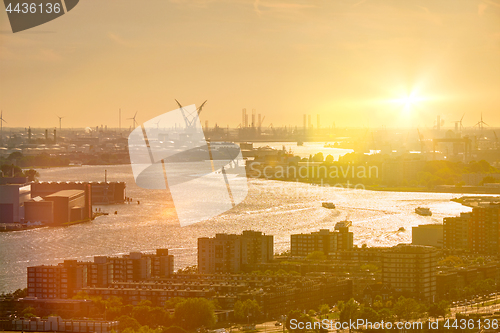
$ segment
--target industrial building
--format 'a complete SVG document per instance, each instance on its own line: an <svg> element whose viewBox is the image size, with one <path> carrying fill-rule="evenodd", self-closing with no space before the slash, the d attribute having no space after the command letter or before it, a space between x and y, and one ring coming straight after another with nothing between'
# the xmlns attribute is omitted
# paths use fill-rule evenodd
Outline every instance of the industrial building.
<svg viewBox="0 0 500 333"><path fill-rule="evenodd" d="M85 184L82 190L78 189L73 189L63 190L49 194L44 197L37 196L25 203L25 223L40 223L44 225L48 225L55 226L67 224L72 222L86 221L92 219L92 204L90 190L90 185Z"/></svg>
<svg viewBox="0 0 500 333"><path fill-rule="evenodd" d="M24 221L24 203L31 199L31 185L26 182L26 178L0 178L0 223L18 223Z"/></svg>
<svg viewBox="0 0 500 333"><path fill-rule="evenodd" d="M53 193L65 190L85 190L86 186L90 184L92 199L92 203L95 205L99 205L123 203L125 202L125 190L126 186L124 182L36 182L32 184L32 198L37 196L44 197Z"/></svg>

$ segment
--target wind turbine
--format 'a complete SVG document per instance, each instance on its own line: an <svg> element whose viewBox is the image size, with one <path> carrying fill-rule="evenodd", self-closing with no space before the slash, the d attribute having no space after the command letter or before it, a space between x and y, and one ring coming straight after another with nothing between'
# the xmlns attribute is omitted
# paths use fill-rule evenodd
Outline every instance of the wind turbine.
<svg viewBox="0 0 500 333"><path fill-rule="evenodd" d="M65 117L63 116L64 117L56 116L59 118L60 132L61 130L61 122L62 124L61 120Z"/></svg>
<svg viewBox="0 0 500 333"><path fill-rule="evenodd" d="M465 112L459 121L455 121L455 128L457 131L457 133L459 129L460 133L462 133L463 127L463 126L462 122L465 115Z"/></svg>
<svg viewBox="0 0 500 333"><path fill-rule="evenodd" d="M480 129L482 133L483 127L483 125L489 126L488 124L483 121L483 117L481 112L481 120L474 126L478 126Z"/></svg>
<svg viewBox="0 0 500 333"><path fill-rule="evenodd" d="M4 119L3 118L3 111L4 110L0 111L0 144L3 144L3 122L7 123L8 122Z"/></svg>
<svg viewBox="0 0 500 333"><path fill-rule="evenodd" d="M159 130L159 124L161 120L159 120L155 123L157 127L157 130Z"/></svg>
<svg viewBox="0 0 500 333"><path fill-rule="evenodd" d="M137 110L133 117L129 118L126 118L132 120L133 120L133 124L132 128L135 128L136 126L136 122L137 124L136 120Z"/></svg>

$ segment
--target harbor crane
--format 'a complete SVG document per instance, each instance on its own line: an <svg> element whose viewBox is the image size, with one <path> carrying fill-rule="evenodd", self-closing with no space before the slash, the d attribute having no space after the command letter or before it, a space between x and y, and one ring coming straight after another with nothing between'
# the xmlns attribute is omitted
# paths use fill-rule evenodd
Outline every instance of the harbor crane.
<svg viewBox="0 0 500 333"><path fill-rule="evenodd" d="M190 112L184 109L183 107L177 99L175 99L175 100L179 107L183 116L186 125L186 129L189 130L195 130L196 128L196 119L198 119L203 107L207 101L206 99L200 106L194 111Z"/></svg>

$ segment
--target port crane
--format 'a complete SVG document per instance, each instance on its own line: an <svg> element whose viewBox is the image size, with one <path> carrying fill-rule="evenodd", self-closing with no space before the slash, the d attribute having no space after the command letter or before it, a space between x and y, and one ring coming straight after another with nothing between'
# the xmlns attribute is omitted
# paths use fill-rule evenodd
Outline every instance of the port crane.
<svg viewBox="0 0 500 333"><path fill-rule="evenodd" d="M200 104L202 105L195 110L197 111L190 112L184 109L183 107L177 99L175 99L175 100L178 105L180 109L186 125L186 129L189 130L195 130L196 128L196 119L198 119L203 107L207 101L206 99L202 104Z"/></svg>

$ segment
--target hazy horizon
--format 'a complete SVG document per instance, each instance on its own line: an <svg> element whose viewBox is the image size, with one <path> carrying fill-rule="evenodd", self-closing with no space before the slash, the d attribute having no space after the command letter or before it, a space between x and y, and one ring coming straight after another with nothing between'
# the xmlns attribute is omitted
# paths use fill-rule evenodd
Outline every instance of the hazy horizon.
<svg viewBox="0 0 500 333"><path fill-rule="evenodd" d="M137 111L139 124L155 116L177 108L174 97L185 105L207 103L200 118L209 120L209 126L239 126L243 107L251 114L252 109L266 117L263 126L302 126L303 114L310 114L316 128L316 114L320 114L322 127L370 127L433 128L437 114L445 121L444 127L450 127L464 115L463 125L468 128L480 121L481 113L485 122L493 127L500 125L500 2L491 0L472 1L425 0L415 4L386 0L328 1L156 0L147 2L83 0L67 15L32 29L12 34L5 12L0 13L0 108L6 121L4 127L60 128L57 115L64 116L62 128L80 128L99 125L118 128L118 109L122 110L122 129L130 127L128 119Z"/></svg>

